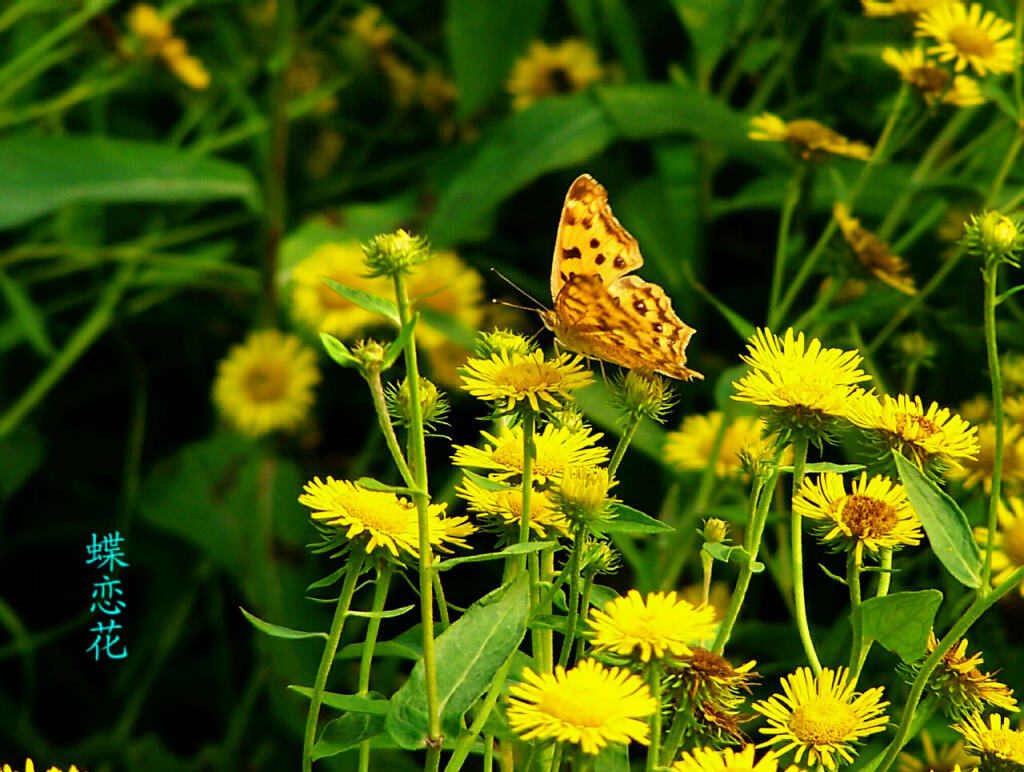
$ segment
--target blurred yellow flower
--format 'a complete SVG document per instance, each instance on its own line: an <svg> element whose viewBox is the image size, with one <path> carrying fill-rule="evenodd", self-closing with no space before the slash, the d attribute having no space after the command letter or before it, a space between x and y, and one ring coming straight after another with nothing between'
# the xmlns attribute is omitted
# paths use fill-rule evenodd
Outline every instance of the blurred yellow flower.
<svg viewBox="0 0 1024 772"><path fill-rule="evenodd" d="M210 75L200 60L193 56L189 55L187 45L183 39L173 36L172 24L150 4L138 4L131 9L127 19L130 30L145 42L146 54L158 56L163 59L166 65L183 83L196 90L202 90L208 87L210 80Z"/></svg>
<svg viewBox="0 0 1024 772"><path fill-rule="evenodd" d="M989 714L987 723L980 712L976 712L951 728L963 735L967 752L981 759L980 768L988 770L1019 769L1024 766L1024 732L1011 729L1010 719L994 714Z"/></svg>
<svg viewBox="0 0 1024 772"><path fill-rule="evenodd" d="M833 206L833 213L847 243L852 250L863 269L898 291L911 295L915 293L914 279L909 273L909 268L903 259L890 253L888 244L882 241L874 234L861 226L859 219L853 218L845 204L838 202Z"/></svg>
<svg viewBox="0 0 1024 772"><path fill-rule="evenodd" d="M448 251L438 251L427 261L414 265L407 276L407 293L417 309L427 309L449 315L457 322L474 332L480 328L484 314L483 300L484 296L483 279L479 272L462 261L455 253ZM416 339L418 344L428 349L448 342L448 338L428 323L421 323L416 330Z"/></svg>
<svg viewBox="0 0 1024 772"><path fill-rule="evenodd" d="M950 469L945 475L951 480L962 480L965 489L972 489L980 483L986 495L991 492L995 455L995 423L987 422L978 427L979 450L976 458L966 458L961 461L961 465ZM1005 423L1003 440L1002 489L1004 495L1019 493L1024 487L1024 428L1019 424Z"/></svg>
<svg viewBox="0 0 1024 772"><path fill-rule="evenodd" d="M953 772L962 766L966 770L971 768L974 760L964 751L964 744L962 740L949 744L943 744L936 748L928 731L923 729L920 736L924 756L923 760L907 752L900 753L898 772Z"/></svg>
<svg viewBox="0 0 1024 772"><path fill-rule="evenodd" d="M872 17L885 17L906 14L916 14L928 9L955 1L957 0L861 0L865 16Z"/></svg>
<svg viewBox="0 0 1024 772"><path fill-rule="evenodd" d="M24 772L35 772L35 767L32 759L28 758L25 760ZM5 763L1 769L0 767L0 772L19 772L12 768L9 764ZM67 772L80 772L76 765L73 764L69 767ZM62 772L59 768L52 766L45 772ZM85 770L80 771L85 772Z"/></svg>
<svg viewBox="0 0 1024 772"><path fill-rule="evenodd" d="M740 752L728 747L720 750L711 747L695 748L690 751L683 751L681 757L671 767L672 772L776 772L778 768L778 757L774 752L768 752L755 762L755 746L751 743L745 745ZM785 772L800 772L796 766L790 766Z"/></svg>
<svg viewBox="0 0 1024 772"><path fill-rule="evenodd" d="M994 537L994 548L992 558L992 584L996 585L1007 579L1018 568L1024 565L1024 500L1017 497L1009 497L1005 505L1002 500L998 503L998 527ZM984 551L988 536L988 527L975 527L974 534L976 541ZM1024 581L1018 585L1020 595L1024 598Z"/></svg>
<svg viewBox="0 0 1024 772"><path fill-rule="evenodd" d="M765 112L761 115L751 118L748 136L754 140L786 142L794 154L806 161L821 161L829 155L843 156L861 160L869 160L872 148L863 143L849 140L815 120L807 119L798 119L788 122L769 112Z"/></svg>
<svg viewBox="0 0 1024 772"><path fill-rule="evenodd" d="M549 45L541 41L532 41L526 55L515 61L507 86L513 98L513 108L520 110L547 96L577 92L602 78L604 74L594 48L584 40L568 39L556 45Z"/></svg>
<svg viewBox="0 0 1024 772"><path fill-rule="evenodd" d="M679 430L667 433L663 454L668 464L681 471L702 471L710 464L715 440L721 427L723 415L719 410L705 415L690 415L685 418ZM745 447L760 442L764 426L760 418L749 416L738 416L731 420L722 438L714 463L715 476L722 478L740 474L743 470L739 452Z"/></svg>
<svg viewBox="0 0 1024 772"><path fill-rule="evenodd" d="M925 59L924 51L919 48L900 50L887 46L882 52L882 59L899 72L901 79L917 88L927 102L931 104L938 100L959 107L970 107L983 104L985 100L976 80L965 75L951 76L949 72L936 64Z"/></svg>
<svg viewBox="0 0 1024 772"><path fill-rule="evenodd" d="M931 36L937 43L926 48L928 53L937 55L940 61L953 61L955 72L963 72L969 65L980 77L992 73L1010 72L1017 66L1019 57L1012 37L1013 25L977 3L973 3L968 7L965 3L955 2L940 5L922 12L916 22L915 34L919 36Z"/></svg>

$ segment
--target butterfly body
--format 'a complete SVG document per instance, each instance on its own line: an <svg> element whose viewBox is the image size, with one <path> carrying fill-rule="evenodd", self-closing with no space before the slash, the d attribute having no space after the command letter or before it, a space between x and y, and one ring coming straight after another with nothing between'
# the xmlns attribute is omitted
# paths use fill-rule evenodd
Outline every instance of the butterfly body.
<svg viewBox="0 0 1024 772"><path fill-rule="evenodd" d="M551 276L553 310L541 312L542 321L566 348L625 367L656 372L682 380L703 379L702 375L686 366L685 348L695 330L679 318L663 288L629 273L644 265L637 242L612 213L605 188L585 173L575 180L567 193L557 233Z"/></svg>

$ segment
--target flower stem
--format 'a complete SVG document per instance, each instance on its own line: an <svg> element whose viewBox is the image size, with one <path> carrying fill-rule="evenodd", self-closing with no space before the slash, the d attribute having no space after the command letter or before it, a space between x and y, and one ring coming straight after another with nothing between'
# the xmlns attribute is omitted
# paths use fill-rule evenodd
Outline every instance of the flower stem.
<svg viewBox="0 0 1024 772"><path fill-rule="evenodd" d="M628 421L616 447L608 467L609 478L613 480L616 471L633 437L642 417L639 413L628 416Z"/></svg>
<svg viewBox="0 0 1024 772"><path fill-rule="evenodd" d="M579 605L580 612L585 618L589 613L590 603L593 585L594 574L590 572L584 577L583 588L581 595L581 601ZM578 661L584 657L586 644L586 637L580 637L577 643L576 660Z"/></svg>
<svg viewBox="0 0 1024 772"><path fill-rule="evenodd" d="M527 412L523 419L523 466L521 515L519 529L518 544L527 544L530 539L530 505L531 501L533 465L535 453L535 446L534 435L536 423L536 415L532 412ZM523 553L517 559L518 570L522 571L526 569L527 554ZM535 589L531 584L531 598Z"/></svg>
<svg viewBox="0 0 1024 772"><path fill-rule="evenodd" d="M370 390L379 425L389 451L406 486L415 488L416 484L411 471L402 452L387 408L385 396L379 370L373 370L363 374Z"/></svg>
<svg viewBox="0 0 1024 772"><path fill-rule="evenodd" d="M570 572L570 594L566 624L566 631L562 643L558 664L564 667L568 664L570 653L574 642L577 623L579 617L580 587L580 561L583 543L585 539L586 525L581 523L577 528L566 570Z"/></svg>
<svg viewBox="0 0 1024 772"><path fill-rule="evenodd" d="M984 326L988 363L992 389L993 409L993 420L995 433L991 489L989 500L987 531L984 562L978 594L982 597L988 589L992 570L992 561L1000 500L1004 447L1003 391L1000 365L998 357L995 312L997 301L998 275L999 261L990 257L983 273L985 289L984 302Z"/></svg>
<svg viewBox="0 0 1024 772"><path fill-rule="evenodd" d="M791 506L791 553L795 616L801 641L810 665L815 675L819 674L822 669L810 632L806 608L803 571L802 536L802 518L797 509ZM808 436L802 432L796 432L793 438L793 446L794 456L792 498L796 497L803 479L808 449Z"/></svg>
<svg viewBox="0 0 1024 772"><path fill-rule="evenodd" d="M892 547L883 547L880 551L880 557L879 564L881 569L875 595L876 599L887 595L891 584L893 552ZM853 672L858 676L862 669L873 643L873 639L869 638L863 642L856 668ZM852 682L856 683L856 676Z"/></svg>
<svg viewBox="0 0 1024 772"><path fill-rule="evenodd" d="M471 749L476 737L480 734L500 695L513 660L514 656L509 656L503 665L499 667L492 678L487 691L470 727L462 732L450 757L445 767L445 772L456 772L461 768ZM485 735L485 743L489 742Z"/></svg>
<svg viewBox="0 0 1024 772"><path fill-rule="evenodd" d="M656 659L652 659L645 667L647 684L651 694L655 701L657 707L650 718L650 744L647 755L646 772L653 772L658 765L662 728L662 697L660 664Z"/></svg>
<svg viewBox="0 0 1024 772"><path fill-rule="evenodd" d="M328 676L333 663L356 584L364 563L365 553L362 549L354 546L350 554L345 577L329 632L324 647L319 667L315 678L309 705L304 735L302 758L302 772L312 772L312 754L320 708Z"/></svg>
<svg viewBox="0 0 1024 772"><path fill-rule="evenodd" d="M802 163L797 165L787 185L787 191L781 215L777 239L773 274L767 318L769 327L774 327L778 321L776 311L779 301L782 285L785 275L785 265L788 247L788 242L793 215L799 201L807 166Z"/></svg>
<svg viewBox="0 0 1024 772"><path fill-rule="evenodd" d="M861 666L863 662L862 653L863 640L861 610L862 601L860 580L861 570L858 550L855 548L850 550L847 560L847 581L850 597L851 611L850 615L851 633L851 647L849 663L850 677L850 683L855 685L858 679Z"/></svg>
<svg viewBox="0 0 1024 772"><path fill-rule="evenodd" d="M390 562L382 559L377 568L377 575L371 612L376 615L370 617L364 642L360 665L358 685L358 695L368 695L374 651L382 619L379 615L384 609L393 570ZM359 754L359 772L367 772L370 768L370 740L368 739L360 743Z"/></svg>

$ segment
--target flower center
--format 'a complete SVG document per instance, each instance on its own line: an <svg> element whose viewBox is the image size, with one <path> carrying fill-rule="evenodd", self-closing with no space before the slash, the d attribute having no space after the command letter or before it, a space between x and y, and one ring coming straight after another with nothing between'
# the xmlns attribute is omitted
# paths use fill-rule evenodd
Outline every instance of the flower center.
<svg viewBox="0 0 1024 772"><path fill-rule="evenodd" d="M922 416L907 414L897 416L895 421L897 433L906 439L915 440L925 440L939 432L938 427L930 420Z"/></svg>
<svg viewBox="0 0 1024 772"><path fill-rule="evenodd" d="M842 506L841 515L843 521L854 535L861 537L870 537L889 533L898 521L895 509L885 501L867 496L855 494L847 496Z"/></svg>
<svg viewBox="0 0 1024 772"><path fill-rule="evenodd" d="M491 455L495 463L512 470L523 470L523 464L522 445L520 441L512 441L496 447Z"/></svg>
<svg viewBox="0 0 1024 772"><path fill-rule="evenodd" d="M1024 519L1018 517L1011 526L1004 531L1004 541L1003 543L1004 551L1012 564L1016 566L1024 565Z"/></svg>
<svg viewBox="0 0 1024 772"><path fill-rule="evenodd" d="M829 697L818 697L807 701L794 709L789 722L789 728L795 737L804 744L821 745L840 743L849 738L857 723L857 717L849 705Z"/></svg>
<svg viewBox="0 0 1024 772"><path fill-rule="evenodd" d="M267 362L259 362L253 364L247 371L243 380L244 389L252 401L260 403L270 402L281 399L285 393L288 380L288 370L277 363Z"/></svg>
<svg viewBox="0 0 1024 772"><path fill-rule="evenodd" d="M558 371L545 363L532 362L526 363L520 363L503 369L494 376L494 383L498 386L509 386L512 390L521 392L526 391L541 390L559 385L561 379Z"/></svg>
<svg viewBox="0 0 1024 772"><path fill-rule="evenodd" d="M573 691L563 690L556 692L550 691L546 693L540 707L545 713L566 723L578 726L593 727L600 727L607 723L609 716L607 709L608 699L595 699L596 695L585 689L578 689ZM603 693L601 697L608 698Z"/></svg>
<svg viewBox="0 0 1024 772"><path fill-rule="evenodd" d="M399 500L385 500L392 498L386 494L382 496L363 493L357 493L338 498L337 504L348 513L350 517L363 525L366 529L392 535L406 534L415 529L416 525L415 514L410 512L411 504L404 503Z"/></svg>
<svg viewBox="0 0 1024 772"><path fill-rule="evenodd" d="M962 55L983 58L993 57L995 51L995 47L989 35L984 31L971 24L962 24L950 29L948 33L948 39L958 50Z"/></svg>
<svg viewBox="0 0 1024 772"><path fill-rule="evenodd" d="M943 70L933 66L924 66L911 69L908 74L908 78L911 83L922 91L928 94L937 94L942 92L946 87L950 77L948 73Z"/></svg>
<svg viewBox="0 0 1024 772"><path fill-rule="evenodd" d="M567 69L563 67L555 67L548 71L548 81L553 93L568 93L573 91L573 81Z"/></svg>

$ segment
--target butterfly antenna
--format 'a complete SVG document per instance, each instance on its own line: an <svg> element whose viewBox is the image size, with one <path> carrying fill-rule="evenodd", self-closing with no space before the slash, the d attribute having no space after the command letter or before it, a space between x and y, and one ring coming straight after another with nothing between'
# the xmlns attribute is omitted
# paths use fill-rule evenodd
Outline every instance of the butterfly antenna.
<svg viewBox="0 0 1024 772"><path fill-rule="evenodd" d="M491 271L523 295L538 305L541 309L548 310L546 306L509 279L494 267L491 267ZM531 311L538 310L534 308L526 308L518 306L502 301L495 300L494 302L510 307Z"/></svg>

